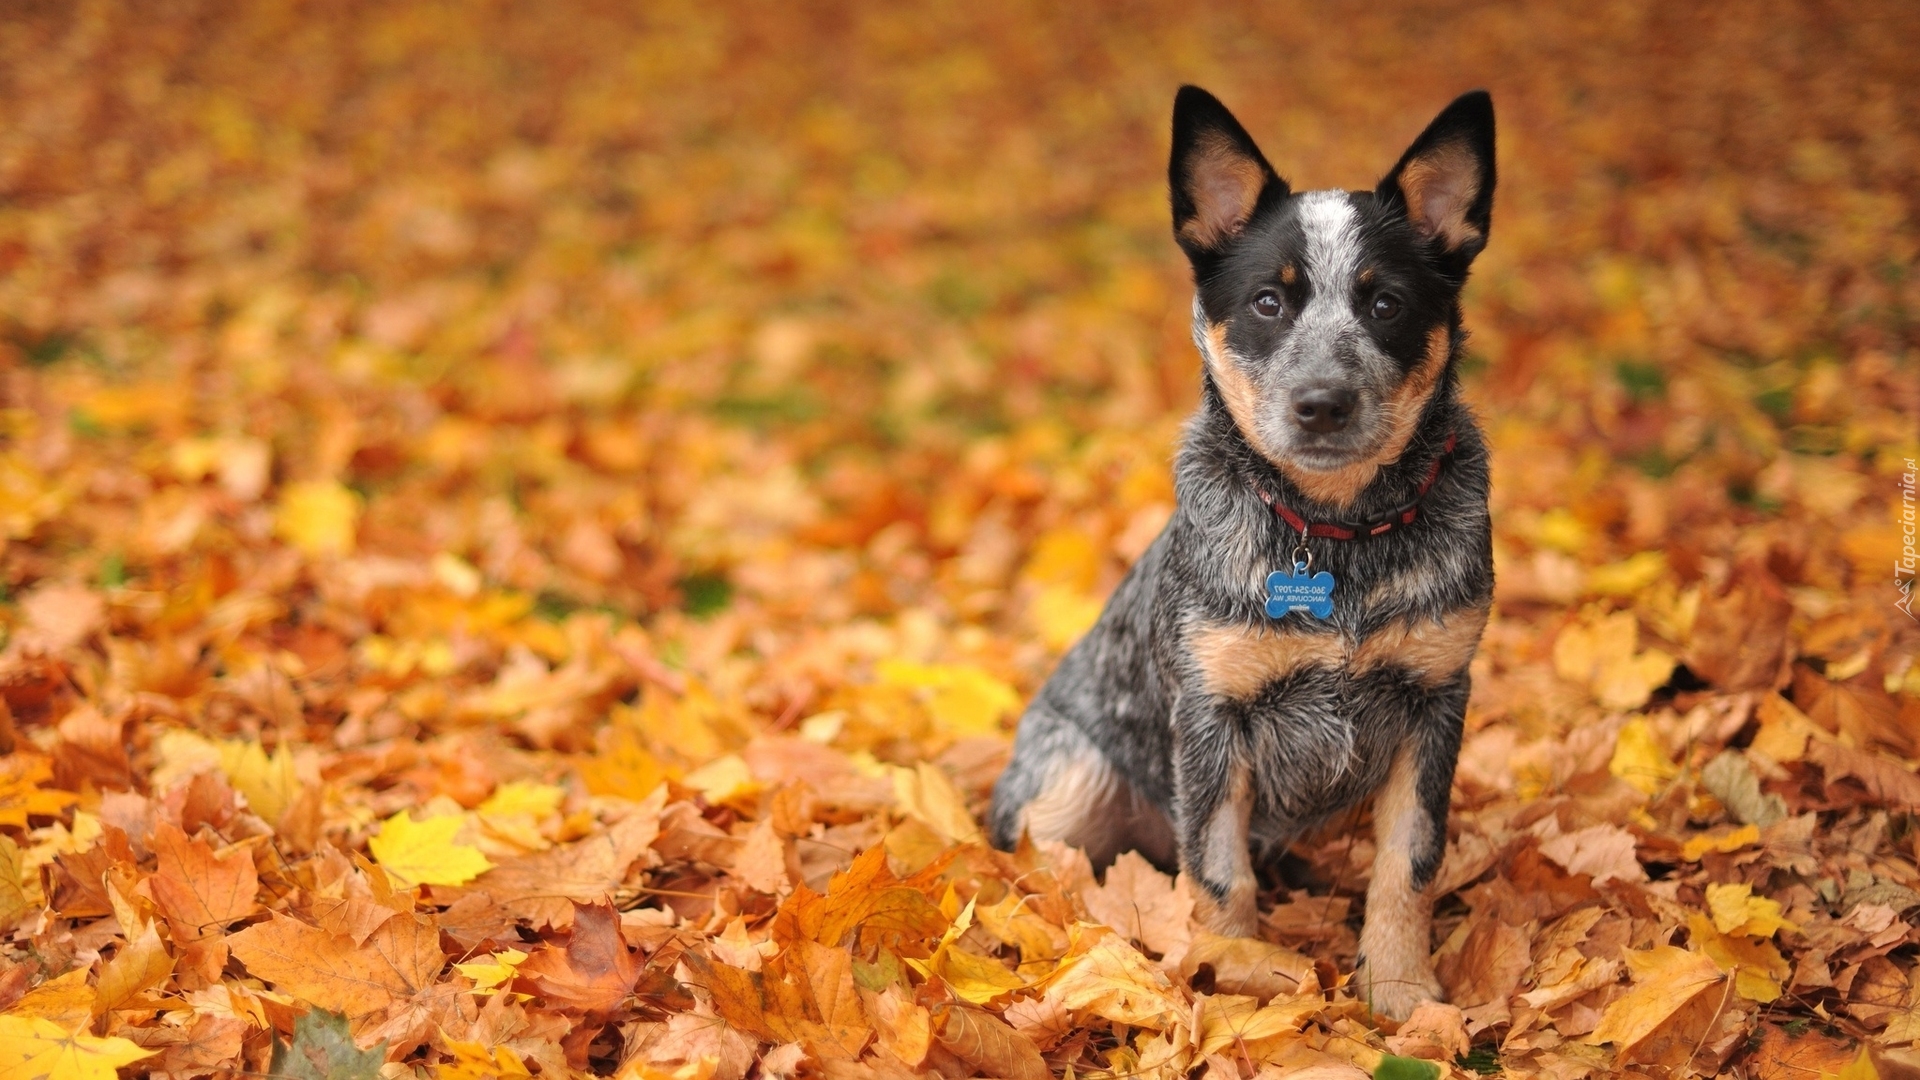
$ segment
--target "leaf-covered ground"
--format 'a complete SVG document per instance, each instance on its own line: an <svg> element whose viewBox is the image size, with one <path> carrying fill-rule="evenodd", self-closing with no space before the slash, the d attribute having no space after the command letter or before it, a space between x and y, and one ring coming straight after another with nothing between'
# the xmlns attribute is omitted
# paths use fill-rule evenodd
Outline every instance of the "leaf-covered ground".
<svg viewBox="0 0 1920 1080"><path fill-rule="evenodd" d="M1209 1076L1911 1076L1919 1065L1920 639L1899 587L1920 418L1919 21L1899 2L1514 6L1128 3L175 3L13 4L0 22L0 741L0 1071L8 1075L619 1076L642 1078ZM1444 100L1486 84L1500 108L1501 180L1492 244L1469 287L1470 390L1495 444L1498 605L1476 668L1433 943L1450 1000L1394 1030L1345 991L1372 845L1352 820L1297 848L1293 880L1268 882L1259 941L1212 938L1190 924L1187 886L1125 858L1099 884L1074 851L984 849L975 823L1020 707L1170 513L1170 454L1197 387L1183 270L1163 213L1166 110L1182 80L1222 94L1297 186L1368 186Z"/></svg>

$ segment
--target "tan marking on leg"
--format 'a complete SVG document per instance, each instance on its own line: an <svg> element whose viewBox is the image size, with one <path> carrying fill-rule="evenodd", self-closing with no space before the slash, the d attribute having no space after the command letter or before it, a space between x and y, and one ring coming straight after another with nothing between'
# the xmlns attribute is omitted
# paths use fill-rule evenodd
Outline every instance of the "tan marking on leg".
<svg viewBox="0 0 1920 1080"><path fill-rule="evenodd" d="M1021 827L1035 840L1057 840L1085 850L1094 868L1102 868L1121 852L1137 847L1149 858L1164 863L1172 858L1174 846L1171 827L1162 812L1144 799L1102 757L1069 761L1020 812Z"/></svg>
<svg viewBox="0 0 1920 1080"><path fill-rule="evenodd" d="M1443 992L1434 973L1431 956L1431 898L1413 887L1412 855L1415 849L1428 841L1432 822L1419 803L1416 766L1410 749L1403 747L1396 756L1386 781L1375 797L1374 814L1377 851L1367 896L1364 926L1360 938L1360 951L1366 962L1355 981L1375 1012L1403 1020L1423 1000L1440 1000Z"/></svg>
<svg viewBox="0 0 1920 1080"><path fill-rule="evenodd" d="M1204 248L1214 248L1239 233L1250 216L1267 181L1266 172L1230 139L1217 133L1210 133L1198 142L1189 158L1185 180L1186 192L1195 205L1195 215L1179 230L1184 238Z"/></svg>
<svg viewBox="0 0 1920 1080"><path fill-rule="evenodd" d="M1441 618L1424 618L1395 621L1361 642L1353 654L1352 669L1355 674L1363 674L1381 667L1395 667L1407 670L1429 686L1445 681L1467 666L1476 649L1489 616L1489 605L1482 605L1449 613Z"/></svg>
<svg viewBox="0 0 1920 1080"><path fill-rule="evenodd" d="M1310 665L1337 667L1348 658L1344 638L1336 634L1285 633L1276 630L1228 624L1199 629L1190 635L1189 647L1202 676L1202 684L1209 693L1238 700L1251 698L1272 682Z"/></svg>
<svg viewBox="0 0 1920 1080"><path fill-rule="evenodd" d="M1257 883L1251 863L1249 828L1253 800L1249 767L1243 764L1235 764L1225 797L1206 826L1202 867L1182 867L1189 874L1210 881L1228 883L1226 897L1217 901L1205 887L1195 887L1196 915L1209 930L1222 936L1251 937L1257 926Z"/></svg>
<svg viewBox="0 0 1920 1080"><path fill-rule="evenodd" d="M1378 451L1369 457L1332 470L1311 471L1285 461L1275 461L1291 482L1310 498L1343 509L1350 505L1376 476L1381 468L1399 460L1417 427L1422 412L1436 386L1450 354L1451 342L1448 327L1440 324L1430 332L1427 350L1419 366L1407 376L1382 405L1387 417L1387 437Z"/></svg>
<svg viewBox="0 0 1920 1080"><path fill-rule="evenodd" d="M1449 143L1437 147L1406 165L1399 177L1399 185L1408 205L1409 218L1422 234L1441 238L1449 250L1457 250L1469 242L1482 239L1481 232L1466 220L1466 212L1477 196L1482 181L1478 160L1465 145Z"/></svg>

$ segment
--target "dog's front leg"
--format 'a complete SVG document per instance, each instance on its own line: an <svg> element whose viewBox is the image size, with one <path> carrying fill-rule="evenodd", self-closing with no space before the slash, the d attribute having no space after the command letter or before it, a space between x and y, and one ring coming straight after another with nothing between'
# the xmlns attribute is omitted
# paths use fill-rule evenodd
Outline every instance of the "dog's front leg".
<svg viewBox="0 0 1920 1080"><path fill-rule="evenodd" d="M1411 736L1396 755L1386 781L1376 797L1374 811L1376 851L1360 943L1360 963L1355 980L1362 997L1378 1013L1404 1020L1421 1001L1443 999L1431 958L1431 916L1433 899L1427 892L1444 854L1446 817L1465 695L1460 693L1460 711L1450 709Z"/></svg>
<svg viewBox="0 0 1920 1080"><path fill-rule="evenodd" d="M1252 936L1257 922L1256 881L1251 861L1248 831L1254 799L1248 758L1238 721L1230 706L1202 694L1184 695L1175 711L1174 746L1175 815L1181 868L1198 887L1196 897L1200 920L1215 933L1230 936Z"/></svg>

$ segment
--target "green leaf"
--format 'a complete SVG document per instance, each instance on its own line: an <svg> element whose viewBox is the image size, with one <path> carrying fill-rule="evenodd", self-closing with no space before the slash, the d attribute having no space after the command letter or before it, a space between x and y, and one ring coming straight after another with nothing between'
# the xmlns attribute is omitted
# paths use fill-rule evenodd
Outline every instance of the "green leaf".
<svg viewBox="0 0 1920 1080"><path fill-rule="evenodd" d="M1426 1060L1385 1054L1373 1073L1375 1080L1439 1080L1441 1073L1438 1064Z"/></svg>
<svg viewBox="0 0 1920 1080"><path fill-rule="evenodd" d="M276 1037L269 1067L269 1075L280 1080L380 1080L380 1069L385 1060L387 1044L383 1042L364 1052L354 1045L345 1015L314 1009L295 1019L293 1043L283 1045Z"/></svg>

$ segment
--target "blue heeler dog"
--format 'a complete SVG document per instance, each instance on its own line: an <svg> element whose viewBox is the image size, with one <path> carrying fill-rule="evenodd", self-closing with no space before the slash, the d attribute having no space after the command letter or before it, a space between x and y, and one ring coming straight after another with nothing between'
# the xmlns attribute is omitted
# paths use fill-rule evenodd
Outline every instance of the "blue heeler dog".
<svg viewBox="0 0 1920 1080"><path fill-rule="evenodd" d="M1472 414L1459 398L1457 368L1464 340L1458 295L1488 237L1495 180L1493 107L1486 92L1466 93L1438 115L1373 191L1291 191L1227 109L1206 91L1185 86L1175 99L1170 177L1173 230L1194 271L1193 335L1203 360L1203 394L1175 464L1178 505L1173 517L1022 717L1011 763L995 788L990 822L995 843L1010 847L1023 833L1083 847L1098 866L1130 848L1192 877L1206 923L1219 934L1251 935L1257 922L1255 865L1280 857L1301 834L1372 796L1378 850L1367 895L1357 986L1378 1012L1399 1018L1441 991L1430 960L1431 883L1443 855L1450 788L1469 692L1468 666L1489 614L1493 586L1486 447Z"/></svg>

